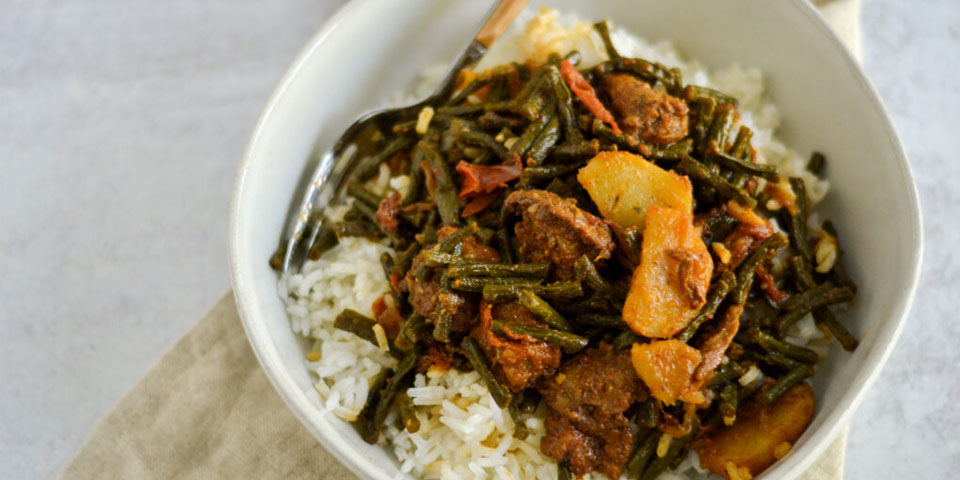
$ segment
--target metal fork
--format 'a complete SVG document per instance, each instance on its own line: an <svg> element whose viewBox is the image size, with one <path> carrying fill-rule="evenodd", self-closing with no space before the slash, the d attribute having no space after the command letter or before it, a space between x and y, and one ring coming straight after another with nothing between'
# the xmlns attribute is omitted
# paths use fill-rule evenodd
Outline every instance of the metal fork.
<svg viewBox="0 0 960 480"><path fill-rule="evenodd" d="M348 175L351 167L357 163L352 157L358 135L372 124L391 125L400 119L412 118L426 105L439 105L452 93L459 71L474 66L530 0L499 0L489 12L472 41L453 64L440 85L431 95L417 103L404 107L374 111L363 114L341 135L332 148L320 155L311 172L309 164L303 174L290 205L278 252L283 252L281 274L301 268L318 236L323 218L319 213L338 191L342 179Z"/></svg>

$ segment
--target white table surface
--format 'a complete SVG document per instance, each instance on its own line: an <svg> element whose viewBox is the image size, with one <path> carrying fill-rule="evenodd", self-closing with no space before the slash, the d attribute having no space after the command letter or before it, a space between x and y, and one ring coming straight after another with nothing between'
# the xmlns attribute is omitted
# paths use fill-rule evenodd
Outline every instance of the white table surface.
<svg viewBox="0 0 960 480"><path fill-rule="evenodd" d="M251 128L272 87L301 46L343 1L147 0L0 0L0 306L0 323L0 478L46 478L69 461L95 423L229 287L226 247L227 209L236 166ZM895 479L916 478L944 479L960 477L960 372L960 322L957 318L956 288L960 279L960 161L955 157L960 121L960 4L954 0L866 0L864 7L864 42L866 69L886 102L908 150L921 195L926 242L922 282L909 323L884 372L855 417L850 432L847 478Z"/></svg>

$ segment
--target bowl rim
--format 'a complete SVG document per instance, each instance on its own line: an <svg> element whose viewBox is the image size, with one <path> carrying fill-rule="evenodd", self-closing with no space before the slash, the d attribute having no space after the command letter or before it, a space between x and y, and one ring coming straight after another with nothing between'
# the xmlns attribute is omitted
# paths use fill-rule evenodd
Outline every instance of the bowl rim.
<svg viewBox="0 0 960 480"><path fill-rule="evenodd" d="M245 278L239 250L240 233L239 229L240 205L254 157L253 153L265 127L271 120L278 104L311 56L338 28L344 20L355 12L374 6L377 0L353 0L340 7L307 42L284 73L257 119L238 168L229 211L229 257L233 293L244 330L254 353L272 385L287 406L299 421L327 450L356 475L366 478L390 478L359 453L333 441L339 435L328 421L316 422L310 415L318 410L301 391L286 369L263 323L257 320L255 313L259 302L250 279ZM911 214L905 227L913 234L910 238L914 246L910 255L907 287L900 300L889 313L895 327L881 330L881 347L871 352L863 361L868 364L866 373L854 378L861 382L861 387L843 392L834 411L819 413L826 416L821 427L808 441L807 454L800 458L791 455L784 463L786 478L795 478L817 460L850 419L880 374L899 338L910 312L920 277L924 247L921 208L916 183L905 151L886 108L876 89L868 79L861 65L815 7L805 0L787 0L788 4L829 39L835 48L840 50L848 72L869 98L869 102L880 121L902 176L906 181L907 207Z"/></svg>

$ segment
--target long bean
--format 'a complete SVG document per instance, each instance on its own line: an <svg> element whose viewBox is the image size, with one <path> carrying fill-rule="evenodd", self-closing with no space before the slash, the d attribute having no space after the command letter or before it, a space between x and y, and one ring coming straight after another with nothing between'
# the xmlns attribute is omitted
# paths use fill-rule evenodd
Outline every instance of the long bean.
<svg viewBox="0 0 960 480"><path fill-rule="evenodd" d="M415 433L419 431L421 425L419 420L416 415L416 411L411 398L406 391L402 391L397 396L398 409L403 426L408 433Z"/></svg>
<svg viewBox="0 0 960 480"><path fill-rule="evenodd" d="M549 93L547 90L549 87L545 78L546 69L540 69L534 75L527 84L524 89L513 102L514 106L512 110L530 121L536 120L548 102Z"/></svg>
<svg viewBox="0 0 960 480"><path fill-rule="evenodd" d="M778 352L768 352L763 355L759 355L757 358L761 361L769 365L787 370L791 370L804 364L801 362L794 360Z"/></svg>
<svg viewBox="0 0 960 480"><path fill-rule="evenodd" d="M509 404L508 411L514 423L514 437L521 440L525 439L530 434L523 417L520 406L522 399L522 395L514 395Z"/></svg>
<svg viewBox="0 0 960 480"><path fill-rule="evenodd" d="M354 423L358 428L362 439L370 444L374 444L378 441L380 431L379 424L375 424L374 419L374 413L381 396L381 394L388 382L393 372L389 369L383 369L374 378L370 384L366 401Z"/></svg>
<svg viewBox="0 0 960 480"><path fill-rule="evenodd" d="M561 163L572 162L580 162L591 158L597 155L600 150L600 143L597 139L593 139L574 143L565 143L557 146L551 150L549 155L551 159Z"/></svg>
<svg viewBox="0 0 960 480"><path fill-rule="evenodd" d="M783 307L788 311L776 319L775 324L778 338L785 337L790 327L801 318L815 309L820 307L852 300L854 294L848 287L833 287L830 283L825 283L803 293L792 297L786 301Z"/></svg>
<svg viewBox="0 0 960 480"><path fill-rule="evenodd" d="M527 162L529 166L534 166L541 165L546 158L549 152L559 140L561 135L560 122L559 115L554 115L548 122L527 151Z"/></svg>
<svg viewBox="0 0 960 480"><path fill-rule="evenodd" d="M506 264L478 262L476 263L451 263L447 269L447 275L452 278L477 277L499 277L503 276L520 277L545 278L549 274L550 262L511 264Z"/></svg>
<svg viewBox="0 0 960 480"><path fill-rule="evenodd" d="M818 152L813 152L806 166L807 170L816 175L820 174L824 166L826 161L825 157L822 153Z"/></svg>
<svg viewBox="0 0 960 480"><path fill-rule="evenodd" d="M607 295L613 295L613 290L610 284L604 279L601 276L587 254L583 254L577 259L574 265L576 278L580 281L586 283L590 288L599 293Z"/></svg>
<svg viewBox="0 0 960 480"><path fill-rule="evenodd" d="M468 260L453 254L447 253L442 253L433 249L426 249L421 252L423 261L422 265L430 267L437 267L444 266L455 263L461 263L470 262Z"/></svg>
<svg viewBox="0 0 960 480"><path fill-rule="evenodd" d="M605 50L610 60L614 62L618 62L622 60L621 56L614 46L610 36L609 25L607 21L593 23L593 27L597 32L599 34L604 45Z"/></svg>
<svg viewBox="0 0 960 480"><path fill-rule="evenodd" d="M813 313L814 319L817 324L827 328L838 341L841 345L843 349L849 352L855 351L859 344L859 340L843 325L839 322L830 310L825 307L814 309Z"/></svg>
<svg viewBox="0 0 960 480"><path fill-rule="evenodd" d="M717 143L710 142L708 145L705 158L721 166L737 172L749 174L764 178L774 182L778 182L780 177L776 166L765 164L759 164L737 158L731 154L727 154L719 151Z"/></svg>
<svg viewBox="0 0 960 480"><path fill-rule="evenodd" d="M735 418L738 404L738 385L734 382L729 382L722 387L719 394L719 398L718 409L724 418Z"/></svg>
<svg viewBox="0 0 960 480"><path fill-rule="evenodd" d="M711 288L708 294L706 303L697 314L678 336L677 339L683 342L689 342L703 323L713 318L719 306L727 296L737 285L737 277L730 271L726 270L720 276Z"/></svg>
<svg viewBox="0 0 960 480"><path fill-rule="evenodd" d="M838 248L837 258L832 268L829 273L833 282L837 285L849 287L855 295L857 291L857 286L845 269L842 261L843 255L843 251ZM825 220L822 225L823 229L835 239L839 242L838 232L830 220Z"/></svg>
<svg viewBox="0 0 960 480"><path fill-rule="evenodd" d="M787 240L781 233L775 233L763 241L747 258L738 269L737 276L736 286L731 295L731 301L737 304L741 304L745 303L754 279L757 270L762 263L767 259L775 255L776 251L787 244Z"/></svg>
<svg viewBox="0 0 960 480"><path fill-rule="evenodd" d="M698 153L702 153L706 147L706 140L709 135L709 131L712 124L715 111L718 104L717 99L707 97L693 99L687 98L687 103L691 105L695 114L695 119L690 126L690 133L693 140L694 149Z"/></svg>
<svg viewBox="0 0 960 480"><path fill-rule="evenodd" d="M479 293L483 292L486 286L529 286L538 285L542 280L530 277L465 277L452 279L451 286L454 290L468 292Z"/></svg>
<svg viewBox="0 0 960 480"><path fill-rule="evenodd" d="M390 407L394 397L404 384L406 377L413 371L419 357L419 352L415 349L404 356L394 370L392 375L388 381L382 392L373 415L373 419L374 423L377 428L381 425L389 412Z"/></svg>
<svg viewBox="0 0 960 480"><path fill-rule="evenodd" d="M530 289L522 289L518 294L518 300L522 305L539 319L550 326L559 330L568 332L572 330L571 326L563 317L563 316L550 306L550 304L541 298Z"/></svg>
<svg viewBox="0 0 960 480"><path fill-rule="evenodd" d="M497 405L501 408L508 408L513 396L511 392L494 377L487 364L483 354L476 340L469 336L465 336L461 343L461 347L468 360L475 370L486 384Z"/></svg>
<svg viewBox="0 0 960 480"><path fill-rule="evenodd" d="M357 181L352 179L347 185L347 193L354 198L359 201L374 208L377 208L382 200L380 196L368 189Z"/></svg>
<svg viewBox="0 0 960 480"><path fill-rule="evenodd" d="M576 317L575 321L577 324L605 328L625 329L629 327L627 325L620 316L587 313Z"/></svg>
<svg viewBox="0 0 960 480"><path fill-rule="evenodd" d="M531 146L546 126L550 121L555 111L555 107L552 103L544 110L543 114L537 120L530 122L520 136L509 148L510 153L517 153L522 157L526 155Z"/></svg>
<svg viewBox="0 0 960 480"><path fill-rule="evenodd" d="M583 295L583 291L579 282L562 281L544 285L488 285L483 288L483 299L490 301L504 301L517 299L522 289L529 288L537 294L548 299L569 299L579 297Z"/></svg>
<svg viewBox="0 0 960 480"><path fill-rule="evenodd" d="M467 143L485 148L493 153L504 162L511 163L514 161L507 149L501 143L497 141L491 136L485 133L471 130L464 129L456 132L456 137L460 140Z"/></svg>
<svg viewBox="0 0 960 480"><path fill-rule="evenodd" d="M338 240L337 236L332 225L332 221L328 220L325 215L320 222L318 233L315 241L307 254L307 258L314 261L318 260L322 254L337 244ZM282 262L282 255L278 258Z"/></svg>
<svg viewBox="0 0 960 480"><path fill-rule="evenodd" d="M737 159L744 160L748 160L751 155L751 141L753 136L753 132L748 126L741 125L736 138L730 151L730 155Z"/></svg>
<svg viewBox="0 0 960 480"><path fill-rule="evenodd" d="M708 98L714 100L718 105L728 103L736 106L738 102L736 98L725 94L716 90L705 87L693 85L687 85L683 92L683 99L689 102L698 99L703 99Z"/></svg>
<svg viewBox="0 0 960 480"><path fill-rule="evenodd" d="M774 402L788 390L814 374L814 370L812 366L808 365L801 365L780 378L772 385L765 388L759 392L757 397L761 404L769 405Z"/></svg>
<svg viewBox="0 0 960 480"><path fill-rule="evenodd" d="M693 179L705 184L713 188L723 197L735 199L741 203L752 208L756 206L756 200L752 197L744 190L729 183L725 179L702 164L693 159L688 155L684 155L676 167L681 172L689 176Z"/></svg>
<svg viewBox="0 0 960 480"><path fill-rule="evenodd" d="M813 309L813 316L817 325L827 328L838 341L844 350L852 352L858 347L859 341L846 327L839 322L827 306L821 306ZM790 259L790 263L795 277L797 281L797 288L802 291L811 289L816 285L812 275L810 265L800 256L795 256ZM854 290L850 290L852 294Z"/></svg>
<svg viewBox="0 0 960 480"><path fill-rule="evenodd" d="M545 180L561 176L577 171L581 166L577 164L557 164L559 165L539 166L528 167L523 169L517 184L520 187L529 186Z"/></svg>
<svg viewBox="0 0 960 480"><path fill-rule="evenodd" d="M654 480L669 467L687 445L694 440L699 429L699 425L695 423L693 430L688 435L678 438L673 439L667 452L663 457L656 457L647 467L639 480Z"/></svg>
<svg viewBox="0 0 960 480"><path fill-rule="evenodd" d="M496 244L496 247L500 255L502 261L506 264L511 264L515 263L515 257L513 253L513 250L510 244L510 236L509 231L505 228L501 228L496 231L493 239Z"/></svg>
<svg viewBox="0 0 960 480"><path fill-rule="evenodd" d="M402 350L409 350L415 345L419 337L418 332L426 326L426 319L417 312L413 312L404 322L401 326L399 331L394 341L395 345Z"/></svg>
<svg viewBox="0 0 960 480"><path fill-rule="evenodd" d="M745 373L746 369L738 363L731 361L726 364L721 365L717 370L710 382L708 388L713 389L718 388L728 381L741 376Z"/></svg>
<svg viewBox="0 0 960 480"><path fill-rule="evenodd" d="M451 177L449 167L435 148L427 142L421 141L416 145L421 151L434 176L436 185L434 195L434 200L441 218L445 225L458 225L460 216L460 206L457 189Z"/></svg>
<svg viewBox="0 0 960 480"><path fill-rule="evenodd" d="M550 65L545 68L545 75L550 85L557 110L565 134L566 142L571 143L575 143L582 140L582 134L577 124L573 107L571 92L562 78L556 65Z"/></svg>
<svg viewBox="0 0 960 480"><path fill-rule="evenodd" d="M792 177L788 179L795 196L795 204L797 208L797 214L789 217L788 228L792 244L799 254L808 262L813 263L813 254L808 240L807 231L808 204L806 195L805 182L800 178L796 177Z"/></svg>
<svg viewBox="0 0 960 480"><path fill-rule="evenodd" d="M657 160L674 161L679 160L685 155L689 155L693 148L693 141L690 137L670 144L661 146L652 144L643 146L649 151L648 156L653 159Z"/></svg>
<svg viewBox="0 0 960 480"><path fill-rule="evenodd" d="M377 323L372 319L352 309L344 309L336 318L334 324L335 328L351 333L377 346L378 344L373 328Z"/></svg>
<svg viewBox="0 0 960 480"><path fill-rule="evenodd" d="M459 305L461 301L456 295L443 286L443 276L441 279L441 288L438 294L435 309L437 316L434 326L433 335L434 340L444 343L450 343L455 313L450 309L449 305Z"/></svg>
<svg viewBox="0 0 960 480"><path fill-rule="evenodd" d="M817 353L810 349L780 340L756 327L751 327L746 333L747 340L758 345L766 351L777 352L799 361L812 364L819 360Z"/></svg>
<svg viewBox="0 0 960 480"><path fill-rule="evenodd" d="M401 136L392 141L381 151L377 154L361 160L355 168L353 172L353 177L362 180L366 179L376 173L382 163L399 153L410 148L415 140L415 137L405 136Z"/></svg>
<svg viewBox="0 0 960 480"><path fill-rule="evenodd" d="M718 151L724 151L727 141L727 137L731 128L732 128L736 111L736 107L729 103L719 105L715 111L713 119L705 141L708 149L711 143L715 144Z"/></svg>
<svg viewBox="0 0 960 480"><path fill-rule="evenodd" d="M651 461L655 456L659 438L659 432L655 430L649 432L643 440L639 444L627 462L625 467L628 477L632 478L637 476L644 471Z"/></svg>
<svg viewBox="0 0 960 480"><path fill-rule="evenodd" d="M587 338L567 332L546 328L536 327L516 322L504 321L495 319L492 323L492 329L495 333L502 334L510 334L527 336L539 340L562 347L567 354L572 354L578 352L587 346L589 342Z"/></svg>
<svg viewBox="0 0 960 480"><path fill-rule="evenodd" d="M453 253L459 256L459 251L458 249L467 237L475 234L480 230L476 223L471 222L466 226L457 230L446 237L440 242L436 250L441 253Z"/></svg>
<svg viewBox="0 0 960 480"><path fill-rule="evenodd" d="M632 346L632 344L644 341L641 337L629 330L624 330L615 336L611 342L611 344L616 351L621 351Z"/></svg>

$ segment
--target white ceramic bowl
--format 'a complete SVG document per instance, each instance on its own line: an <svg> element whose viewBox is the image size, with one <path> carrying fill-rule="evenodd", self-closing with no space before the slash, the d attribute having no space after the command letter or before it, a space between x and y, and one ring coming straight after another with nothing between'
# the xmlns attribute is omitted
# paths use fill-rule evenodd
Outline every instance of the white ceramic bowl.
<svg viewBox="0 0 960 480"><path fill-rule="evenodd" d="M907 316L919 275L922 248L920 212L914 182L902 147L879 98L857 64L813 8L805 0L670 0L594 1L555 0L545 4L590 19L609 19L646 39L671 39L686 57L698 59L713 67L735 63L760 67L766 75L768 92L784 116L780 137L800 152L823 151L829 159L828 176L833 188L819 211L837 225L849 270L860 286L857 303L842 318L863 341L855 353L848 354L835 347L813 380L818 406L812 423L786 459L767 471L761 478L794 478L814 461L846 423L887 359ZM296 59L272 95L257 124L239 170L230 215L230 255L235 297L249 340L263 368L285 402L310 432L349 468L365 479L389 479L397 473L395 461L384 449L364 443L349 424L324 413L303 361L305 343L293 334L276 289L276 275L267 267L296 183L315 146L329 145L358 114L412 88L418 69L451 61L468 39L489 3L443 0L385 2L354 0L333 16Z"/></svg>

